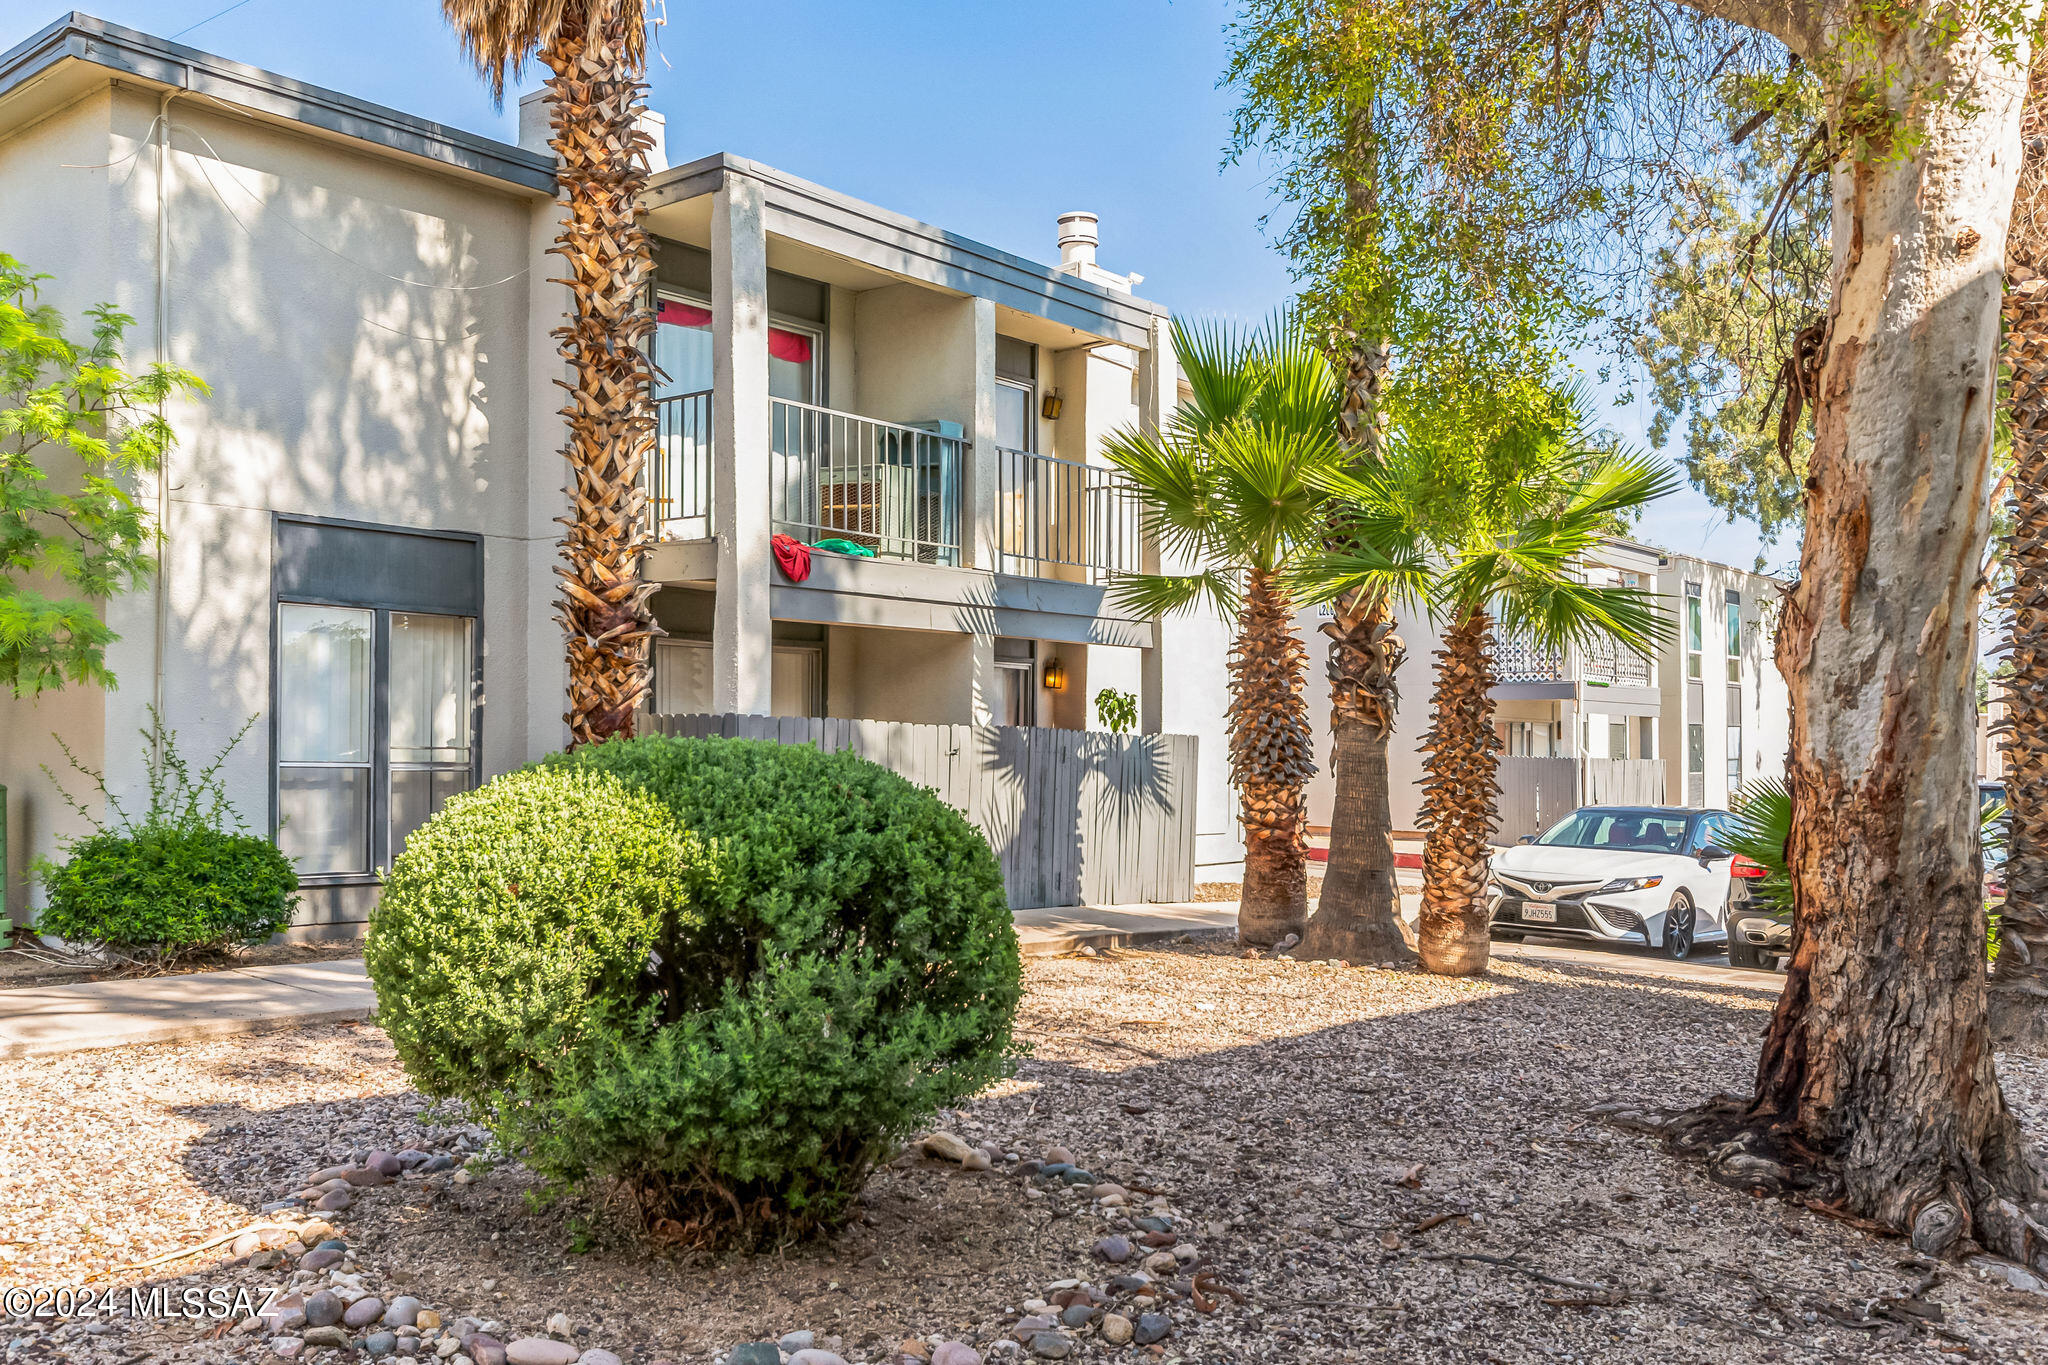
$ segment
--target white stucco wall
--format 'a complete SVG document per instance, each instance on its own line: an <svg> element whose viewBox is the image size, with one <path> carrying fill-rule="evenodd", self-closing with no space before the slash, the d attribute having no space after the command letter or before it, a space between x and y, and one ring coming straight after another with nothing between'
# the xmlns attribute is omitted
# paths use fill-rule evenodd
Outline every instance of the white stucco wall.
<svg viewBox="0 0 2048 1365"><path fill-rule="evenodd" d="M172 154L163 189L169 219L168 358L198 372L212 386L209 396L172 406L176 432L163 580L170 602L163 685L167 719L188 755L208 755L269 702L272 512L278 511L412 528L481 532L485 543L485 768L493 774L559 742L534 728L534 714L560 714L559 690L549 678L545 705L528 705L528 671L560 644L531 594L546 573L562 484L559 460L541 476L529 439L529 276L536 214L551 217L546 201L357 151L340 143L248 120L193 96L171 104ZM155 335L158 182L149 137L156 98L118 89L67 110L0 149L0 248L33 255L63 278L66 302L109 297L137 317L136 339ZM153 596L145 591L111 602L106 617L122 637L109 659L122 685L107 701L107 777L117 793L137 791L144 773L142 745L125 740L142 725L155 680ZM231 757L224 774L240 813L256 829L269 825L270 755L260 722ZM61 239L33 229L36 216L65 224ZM49 215L46 204L60 197L80 212ZM66 170L65 165L114 162L106 171Z"/></svg>

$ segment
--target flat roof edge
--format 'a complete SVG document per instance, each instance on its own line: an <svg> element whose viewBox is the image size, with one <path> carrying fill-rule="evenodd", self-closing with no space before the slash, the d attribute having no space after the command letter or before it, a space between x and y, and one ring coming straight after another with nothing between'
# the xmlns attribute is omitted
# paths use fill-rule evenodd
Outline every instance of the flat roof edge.
<svg viewBox="0 0 2048 1365"><path fill-rule="evenodd" d="M806 202L886 231L917 239L947 263L1001 284L1004 274L1027 277L1034 286L1055 291L1068 305L1101 317L1106 324L1142 332L1152 319L1170 316L1165 306L1060 272L1048 266L818 184L751 159L720 152L670 167L652 178L649 188L651 206L684 201L714 191L726 173L745 175L786 198Z"/></svg>
<svg viewBox="0 0 2048 1365"><path fill-rule="evenodd" d="M552 158L183 45L74 10L0 55L0 96L20 87L65 60L76 59L143 81L202 94L226 104L278 117L549 195L556 189Z"/></svg>

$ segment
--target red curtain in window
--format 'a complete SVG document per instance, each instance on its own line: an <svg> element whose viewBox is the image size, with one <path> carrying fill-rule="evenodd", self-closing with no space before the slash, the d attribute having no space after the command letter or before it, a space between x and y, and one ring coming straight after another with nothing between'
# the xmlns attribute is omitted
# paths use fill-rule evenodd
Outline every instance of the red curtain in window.
<svg viewBox="0 0 2048 1365"><path fill-rule="evenodd" d="M801 364L810 362L813 354L812 338L804 334L771 326L769 330L769 353L771 357L787 362ZM658 310L658 321L662 324L696 329L709 328L713 316L708 309L674 300L661 300Z"/></svg>

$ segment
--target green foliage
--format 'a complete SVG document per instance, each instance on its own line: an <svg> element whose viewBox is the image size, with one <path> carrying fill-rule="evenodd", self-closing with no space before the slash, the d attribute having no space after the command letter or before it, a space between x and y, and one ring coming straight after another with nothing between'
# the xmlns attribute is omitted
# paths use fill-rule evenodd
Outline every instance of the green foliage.
<svg viewBox="0 0 2048 1365"><path fill-rule="evenodd" d="M1796 331L1824 313L1829 291L1829 190L1825 143L1814 136L1822 116L1820 90L1811 70L1796 64L1783 72L1723 78L1722 97L1729 134L1742 133L1751 155L1692 178L1669 217L1665 240L1652 257L1645 322L1631 342L1650 380L1650 439L1661 446L1682 421L1687 475L1726 516L1754 521L1767 541L1801 526L1806 465L1811 446L1810 423L1794 422L1789 450L1780 452L1778 431L1785 391L1780 370L1794 350Z"/></svg>
<svg viewBox="0 0 2048 1365"><path fill-rule="evenodd" d="M1319 479L1337 473L1349 456L1337 437L1338 390L1330 364L1293 320L1282 318L1249 332L1221 324L1174 323L1175 353L1192 392L1163 433L1124 429L1106 439L1103 453L1136 485L1146 529L1168 558L1205 566L1193 574L1119 574L1112 585L1113 598L1142 615L1169 615L1207 601L1224 615L1236 611L1243 572L1280 573L1329 534ZM1391 576L1420 573L1412 560L1379 560L1375 541L1359 550Z"/></svg>
<svg viewBox="0 0 2048 1365"><path fill-rule="evenodd" d="M413 1079L428 1095L461 1097L506 1147L554 1185L621 1180L650 1219L688 1236L772 1239L837 1222L871 1166L934 1114L1008 1073L1020 979L1018 949L998 867L982 835L934 795L855 755L750 741L646 738L582 747L458 797L411 837L393 868L365 950L383 1021Z"/></svg>
<svg viewBox="0 0 2048 1365"><path fill-rule="evenodd" d="M47 889L49 904L39 917L37 929L69 940L93 943L129 959L166 963L266 939L286 926L296 901L297 873L272 842L251 834L228 801L219 773L225 759L254 723L252 717L205 768L195 773L179 751L175 738L152 708L150 728L141 733L148 755L146 810L132 816L107 789L104 776L89 769L65 747L71 766L89 779L102 798L112 820L104 821L66 792L65 800L95 827L91 835L65 840L63 860L39 859L32 871Z"/></svg>
<svg viewBox="0 0 2048 1365"><path fill-rule="evenodd" d="M144 583L157 567L150 551L155 529L133 493L133 482L157 469L175 441L160 406L176 395L205 392L205 385L188 371L159 364L133 376L123 369L122 344L133 318L105 304L90 309L91 341L66 340L59 312L38 300L38 283L50 277L30 273L14 258L0 252L0 683L25 696L69 682L113 686L104 651L116 637L99 616L104 599Z"/></svg>
<svg viewBox="0 0 2048 1365"><path fill-rule="evenodd" d="M1354 590L1385 591L1402 600L1420 593L1440 620L1454 623L1489 610L1505 631L1552 649L1606 638L1641 651L1669 635L1673 626L1650 592L1582 582L1583 564L1604 538L1678 485L1675 475L1659 461L1615 449L1592 425L1582 390L1554 391L1530 380L1478 382L1445 393L1435 409L1412 404L1399 416L1378 469L1318 471L1318 485L1346 505L1348 522L1367 529L1357 545L1304 554L1289 573L1290 586L1305 600L1325 601ZM1385 568L1393 553L1412 554L1418 547L1431 569L1426 578Z"/></svg>
<svg viewBox="0 0 2048 1365"><path fill-rule="evenodd" d="M1135 694L1107 687L1099 690L1095 698L1097 713L1103 723L1112 733L1123 734L1135 728L1138 720L1138 706Z"/></svg>

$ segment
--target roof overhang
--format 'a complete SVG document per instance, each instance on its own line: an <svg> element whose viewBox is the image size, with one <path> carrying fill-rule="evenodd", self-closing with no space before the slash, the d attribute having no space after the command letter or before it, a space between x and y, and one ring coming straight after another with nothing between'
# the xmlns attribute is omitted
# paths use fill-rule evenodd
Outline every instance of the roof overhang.
<svg viewBox="0 0 2048 1365"><path fill-rule="evenodd" d="M48 106L63 104L99 80L124 80L154 89L191 92L272 122L297 125L453 173L552 197L555 187L553 159L101 20L73 11L0 55L0 129L26 124Z"/></svg>
<svg viewBox="0 0 2048 1365"><path fill-rule="evenodd" d="M992 300L998 307L1078 333L1078 338L1112 342L1142 350L1150 349L1153 321L1167 316L1163 306L1095 284L746 159L721 152L654 175L642 200L650 232L692 242L708 229L708 200L732 175L744 176L761 184L772 251L778 240L849 263L878 275Z"/></svg>

